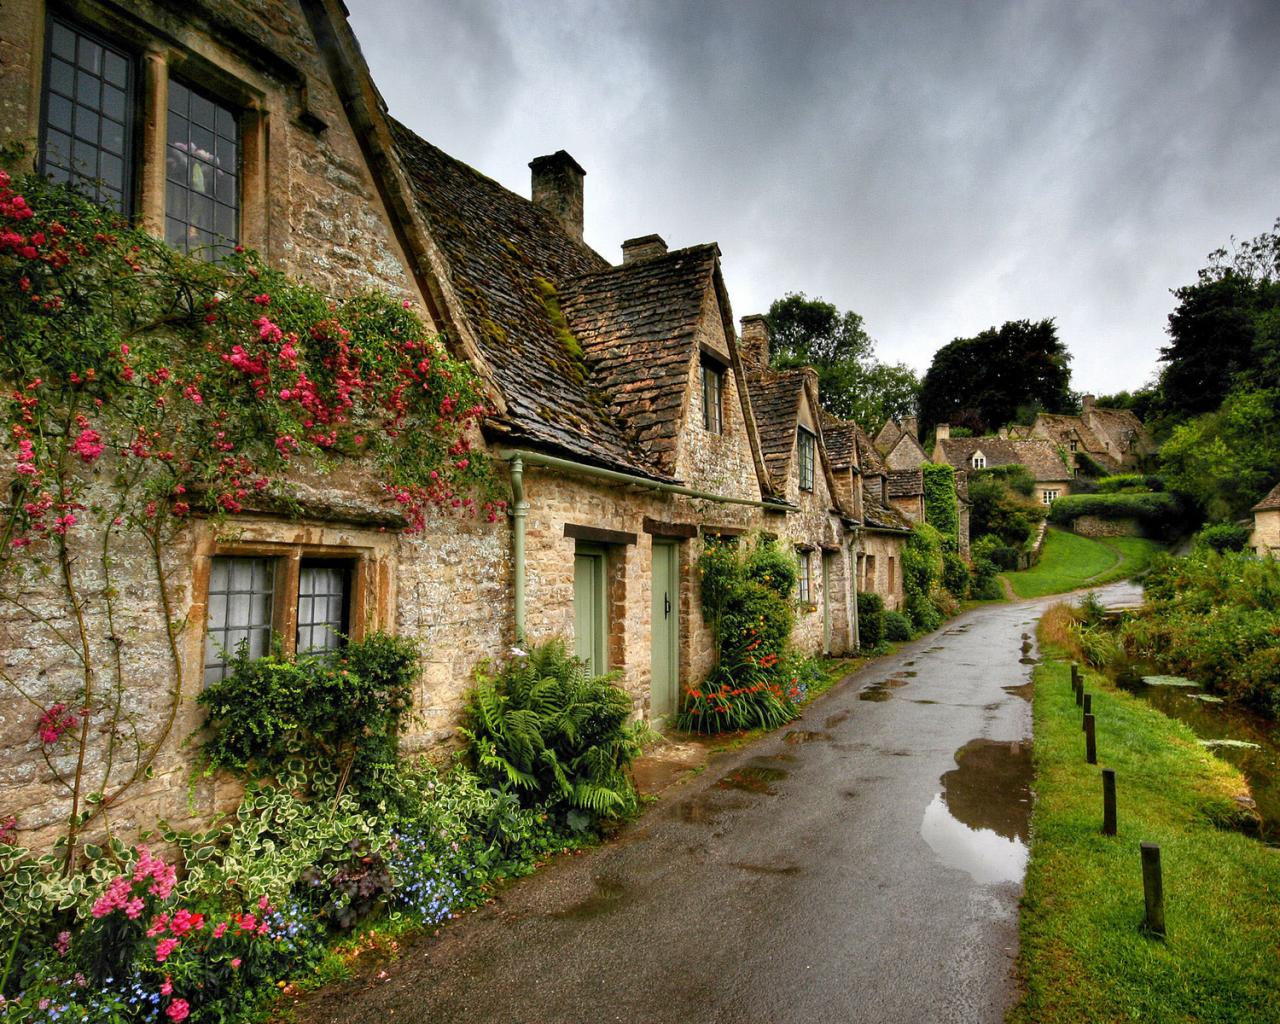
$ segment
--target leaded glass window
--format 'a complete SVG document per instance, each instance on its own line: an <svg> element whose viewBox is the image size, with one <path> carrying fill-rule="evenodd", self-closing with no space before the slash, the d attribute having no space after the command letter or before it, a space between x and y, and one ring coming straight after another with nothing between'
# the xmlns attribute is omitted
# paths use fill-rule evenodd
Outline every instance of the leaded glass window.
<svg viewBox="0 0 1280 1024"><path fill-rule="evenodd" d="M702 384L704 427L709 432L718 434L723 432L722 407L722 400L724 373L720 367L705 361L702 365Z"/></svg>
<svg viewBox="0 0 1280 1024"><path fill-rule="evenodd" d="M297 652L333 650L343 645L348 628L348 598L350 573L348 567L339 565L303 562L299 570L297 620Z"/></svg>
<svg viewBox="0 0 1280 1024"><path fill-rule="evenodd" d="M234 557L214 557L211 563L208 596L208 622L204 671L205 684L220 680L226 676L228 660L236 654L242 644L250 659L265 656L270 650L273 620L273 598L276 560L269 558Z"/></svg>
<svg viewBox="0 0 1280 1024"><path fill-rule="evenodd" d="M169 86L166 158L166 241L182 252L201 254L211 259L238 243L240 197L239 182L239 125L234 111L180 82L171 80Z"/></svg>
<svg viewBox="0 0 1280 1024"><path fill-rule="evenodd" d="M55 18L49 19L43 100L40 170L56 182L71 184L95 201L127 215L131 207L132 117L135 70L131 56L96 37Z"/></svg>
<svg viewBox="0 0 1280 1024"><path fill-rule="evenodd" d="M802 490L813 491L814 485L815 435L801 426L798 431L797 445L798 451L799 485Z"/></svg>
<svg viewBox="0 0 1280 1024"><path fill-rule="evenodd" d="M799 561L799 574L798 581L799 601L806 604L813 602L813 595L810 553L803 549L798 549L797 553Z"/></svg>

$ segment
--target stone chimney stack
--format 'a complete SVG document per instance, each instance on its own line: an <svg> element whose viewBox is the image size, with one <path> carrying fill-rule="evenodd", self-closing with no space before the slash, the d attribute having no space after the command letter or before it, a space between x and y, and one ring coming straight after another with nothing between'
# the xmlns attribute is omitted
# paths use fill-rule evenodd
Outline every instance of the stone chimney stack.
<svg viewBox="0 0 1280 1024"><path fill-rule="evenodd" d="M740 330L739 351L744 363L749 367L762 370L768 368L770 357L770 340L768 324L764 315L756 314L744 316L740 320Z"/></svg>
<svg viewBox="0 0 1280 1024"><path fill-rule="evenodd" d="M919 440L918 429L918 420L916 416L903 417L900 425L903 431L908 434L914 439Z"/></svg>
<svg viewBox="0 0 1280 1024"><path fill-rule="evenodd" d="M623 265L629 264L637 260L646 259L664 255L668 252L667 244L663 238L655 233L626 240L622 243L623 259Z"/></svg>
<svg viewBox="0 0 1280 1024"><path fill-rule="evenodd" d="M1087 413L1094 410L1096 403L1096 397L1091 394L1085 394L1081 396L1082 408L1082 413Z"/></svg>
<svg viewBox="0 0 1280 1024"><path fill-rule="evenodd" d="M559 220L566 233L579 242L583 241L584 207L584 179L586 172L566 151L560 150L553 154L535 158L529 163L532 173L532 202Z"/></svg>
<svg viewBox="0 0 1280 1024"><path fill-rule="evenodd" d="M941 441L950 439L950 424L938 424L935 429L936 440Z"/></svg>

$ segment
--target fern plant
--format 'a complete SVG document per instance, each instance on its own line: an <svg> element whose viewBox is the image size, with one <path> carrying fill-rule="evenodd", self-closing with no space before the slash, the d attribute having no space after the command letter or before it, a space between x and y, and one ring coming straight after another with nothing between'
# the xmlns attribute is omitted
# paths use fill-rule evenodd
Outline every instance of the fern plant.
<svg viewBox="0 0 1280 1024"><path fill-rule="evenodd" d="M574 823L632 812L638 799L627 769L640 752L640 729L629 721L632 709L631 696L612 683L612 676L590 676L581 661L569 655L562 640L554 640L514 657L492 677L481 670L467 703L467 725L461 730L470 742L470 754L475 770L493 786L516 792L527 806L540 805Z"/></svg>

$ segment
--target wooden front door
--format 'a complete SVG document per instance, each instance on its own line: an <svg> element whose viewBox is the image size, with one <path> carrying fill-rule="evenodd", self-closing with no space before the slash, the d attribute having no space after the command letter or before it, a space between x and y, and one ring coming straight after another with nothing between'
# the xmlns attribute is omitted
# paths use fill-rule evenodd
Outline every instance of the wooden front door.
<svg viewBox="0 0 1280 1024"><path fill-rule="evenodd" d="M574 598L575 654L584 661L591 675L601 675L608 671L607 656L607 609L605 555L603 550L579 545L575 553L574 566Z"/></svg>
<svg viewBox="0 0 1280 1024"><path fill-rule="evenodd" d="M656 724L659 719L672 715L678 710L679 690L679 547L677 543L654 541L653 547L651 637L651 690L650 717Z"/></svg>

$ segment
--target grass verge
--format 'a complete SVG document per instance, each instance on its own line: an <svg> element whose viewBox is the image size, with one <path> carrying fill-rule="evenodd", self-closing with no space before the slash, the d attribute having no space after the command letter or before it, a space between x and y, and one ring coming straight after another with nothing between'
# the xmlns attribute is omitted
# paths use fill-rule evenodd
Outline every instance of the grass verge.
<svg viewBox="0 0 1280 1024"><path fill-rule="evenodd" d="M1029 570L1002 574L1018 597L1025 599L1072 591L1083 587L1099 585L1134 575L1144 570L1152 557L1165 547L1158 542L1137 537L1089 538L1051 527L1047 532L1039 562Z"/></svg>
<svg viewBox="0 0 1280 1024"><path fill-rule="evenodd" d="M1086 765L1081 720L1071 691L1069 666L1055 647L1044 645L1049 658L1036 669L1034 695L1036 792L1030 860L1022 906L1019 969L1024 994L1008 1018L1014 1024L1078 1024L1082 1022L1280 1022L1280 851L1220 825L1241 819L1235 796L1246 789L1238 770L1199 747L1189 729L1090 673L1086 677L1098 723L1099 766ZM1143 902L1139 842L1157 842L1162 849L1168 939L1162 941L1142 935ZM1101 767L1117 771L1118 836L1105 838L1101 833Z"/></svg>

